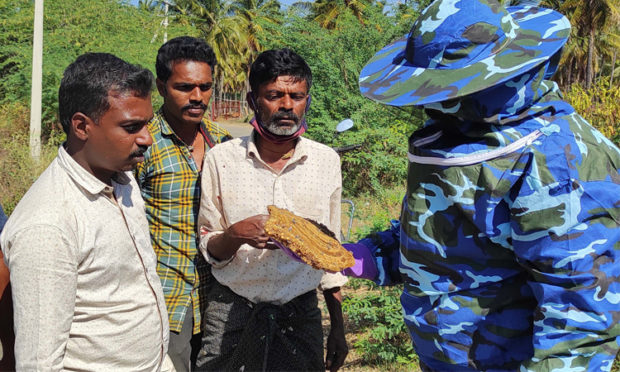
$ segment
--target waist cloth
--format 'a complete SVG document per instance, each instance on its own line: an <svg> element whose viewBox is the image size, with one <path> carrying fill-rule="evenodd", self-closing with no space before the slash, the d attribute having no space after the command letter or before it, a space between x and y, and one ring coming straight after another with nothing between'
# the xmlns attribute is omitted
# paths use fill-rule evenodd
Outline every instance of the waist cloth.
<svg viewBox="0 0 620 372"><path fill-rule="evenodd" d="M253 303L213 279L212 285L207 298L206 310L203 316L203 339L196 363L195 370L258 371L324 371L323 356L323 336L320 312L316 290L309 291L282 305L276 305L269 303Z"/></svg>

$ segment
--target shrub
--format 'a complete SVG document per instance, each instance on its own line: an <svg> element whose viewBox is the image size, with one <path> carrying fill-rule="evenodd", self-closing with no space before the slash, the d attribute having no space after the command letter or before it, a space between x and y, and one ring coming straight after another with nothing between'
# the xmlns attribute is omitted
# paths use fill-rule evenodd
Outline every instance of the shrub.
<svg viewBox="0 0 620 372"><path fill-rule="evenodd" d="M566 101L572 105L578 113L617 145L620 145L620 86L609 87L609 82L608 78L602 78L589 90L584 89L580 84L573 84L565 94Z"/></svg>
<svg viewBox="0 0 620 372"><path fill-rule="evenodd" d="M377 286L371 281L360 279L351 279L347 285L350 291L345 292L345 297L343 301L343 310L347 317L350 327L359 337L352 345L354 349L360 353L364 362L388 370L397 370L401 368L410 371L417 365L417 357L412 347L411 342L403 317L399 298L402 291L402 285L382 288ZM401 203L404 192L404 185L398 187L381 189L378 193L355 198L356 210L355 228L353 232L354 240L362 238L372 232L385 230L389 225L390 219L398 218Z"/></svg>
<svg viewBox="0 0 620 372"><path fill-rule="evenodd" d="M117 0L88 1L76 0L45 2L42 84L42 131L47 137L57 121L57 96L59 84L64 70L77 56L87 52L109 52L132 63L141 65L154 71L155 58L161 39L155 43L151 42L154 32L158 30L161 20L158 16ZM33 1L23 0L0 0L0 106L17 102L28 104L30 99L33 19ZM193 35L197 32L194 27L173 22L167 27L168 38L183 35Z"/></svg>
<svg viewBox="0 0 620 372"><path fill-rule="evenodd" d="M345 296L343 303L343 309L350 323L364 332L353 346L360 351L365 362L374 365L395 363L409 365L417 363L417 357L414 351L403 319L399 297L402 286L379 288L365 293L352 296ZM367 288L376 288L372 282L363 281L370 284ZM362 280L350 280L353 282ZM360 285L351 284L360 287Z"/></svg>
<svg viewBox="0 0 620 372"><path fill-rule="evenodd" d="M41 157L37 163L30 157L29 142L29 111L27 107L18 102L0 106L0 176L0 203L7 214L11 213L23 195L56 155L58 146L63 137L57 132L53 132L50 138L42 144Z"/></svg>

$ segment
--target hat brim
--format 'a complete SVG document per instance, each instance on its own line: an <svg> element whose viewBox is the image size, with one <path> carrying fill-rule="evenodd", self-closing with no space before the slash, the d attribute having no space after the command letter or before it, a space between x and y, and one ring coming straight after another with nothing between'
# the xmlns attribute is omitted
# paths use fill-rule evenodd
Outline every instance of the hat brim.
<svg viewBox="0 0 620 372"><path fill-rule="evenodd" d="M407 36L388 45L379 51L366 65L360 73L359 84L362 95L380 103L396 106L420 105L447 100L468 95L501 83L526 72L546 61L563 47L570 35L570 23L563 15L551 9L534 7L508 7L507 10L519 25L519 35L497 53L490 55L476 63L456 69L436 69L413 66L404 58Z"/></svg>

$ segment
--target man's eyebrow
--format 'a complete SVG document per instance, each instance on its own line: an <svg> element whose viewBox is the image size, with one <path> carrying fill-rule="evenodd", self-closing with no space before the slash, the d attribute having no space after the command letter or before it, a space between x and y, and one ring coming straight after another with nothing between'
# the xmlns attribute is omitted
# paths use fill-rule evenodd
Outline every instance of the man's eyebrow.
<svg viewBox="0 0 620 372"><path fill-rule="evenodd" d="M148 123L153 117L145 119L146 118L131 118L124 120L120 122L120 125L133 124L135 124Z"/></svg>
<svg viewBox="0 0 620 372"><path fill-rule="evenodd" d="M265 91L266 94L271 93L284 93L284 91L283 90L275 89L271 89ZM300 90L294 91L289 91L285 93L290 94L298 94L300 93L307 94L307 92L305 90L301 89Z"/></svg>
<svg viewBox="0 0 620 372"><path fill-rule="evenodd" d="M179 81L172 84L174 85L200 85L209 84L213 84L213 80L208 81L193 82L187 81Z"/></svg>

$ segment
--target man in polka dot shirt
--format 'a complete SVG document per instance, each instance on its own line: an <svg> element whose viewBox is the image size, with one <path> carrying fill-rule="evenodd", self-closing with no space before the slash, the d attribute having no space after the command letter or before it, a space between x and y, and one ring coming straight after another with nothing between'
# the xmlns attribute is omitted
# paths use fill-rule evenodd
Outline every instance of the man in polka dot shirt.
<svg viewBox="0 0 620 372"><path fill-rule="evenodd" d="M213 148L206 156L202 176L199 221L202 233L200 249L213 268L214 286L207 298L207 307L203 319L203 344L198 356L197 367L212 370L228 369L265 370L320 370L325 368L335 371L343 364L347 351L342 320L340 288L347 281L342 275L324 272L292 259L283 251L271 244L264 230L268 205L275 205L324 224L336 233L340 228L341 175L339 157L331 148L301 136L307 127L304 117L310 102L311 71L305 61L290 49L268 50L258 56L252 65L249 79L252 89L247 98L256 116L251 122L255 129L250 136L232 140ZM331 326L327 344L327 356L323 361L323 342L320 311L317 305L316 287L322 288L330 314Z"/></svg>

